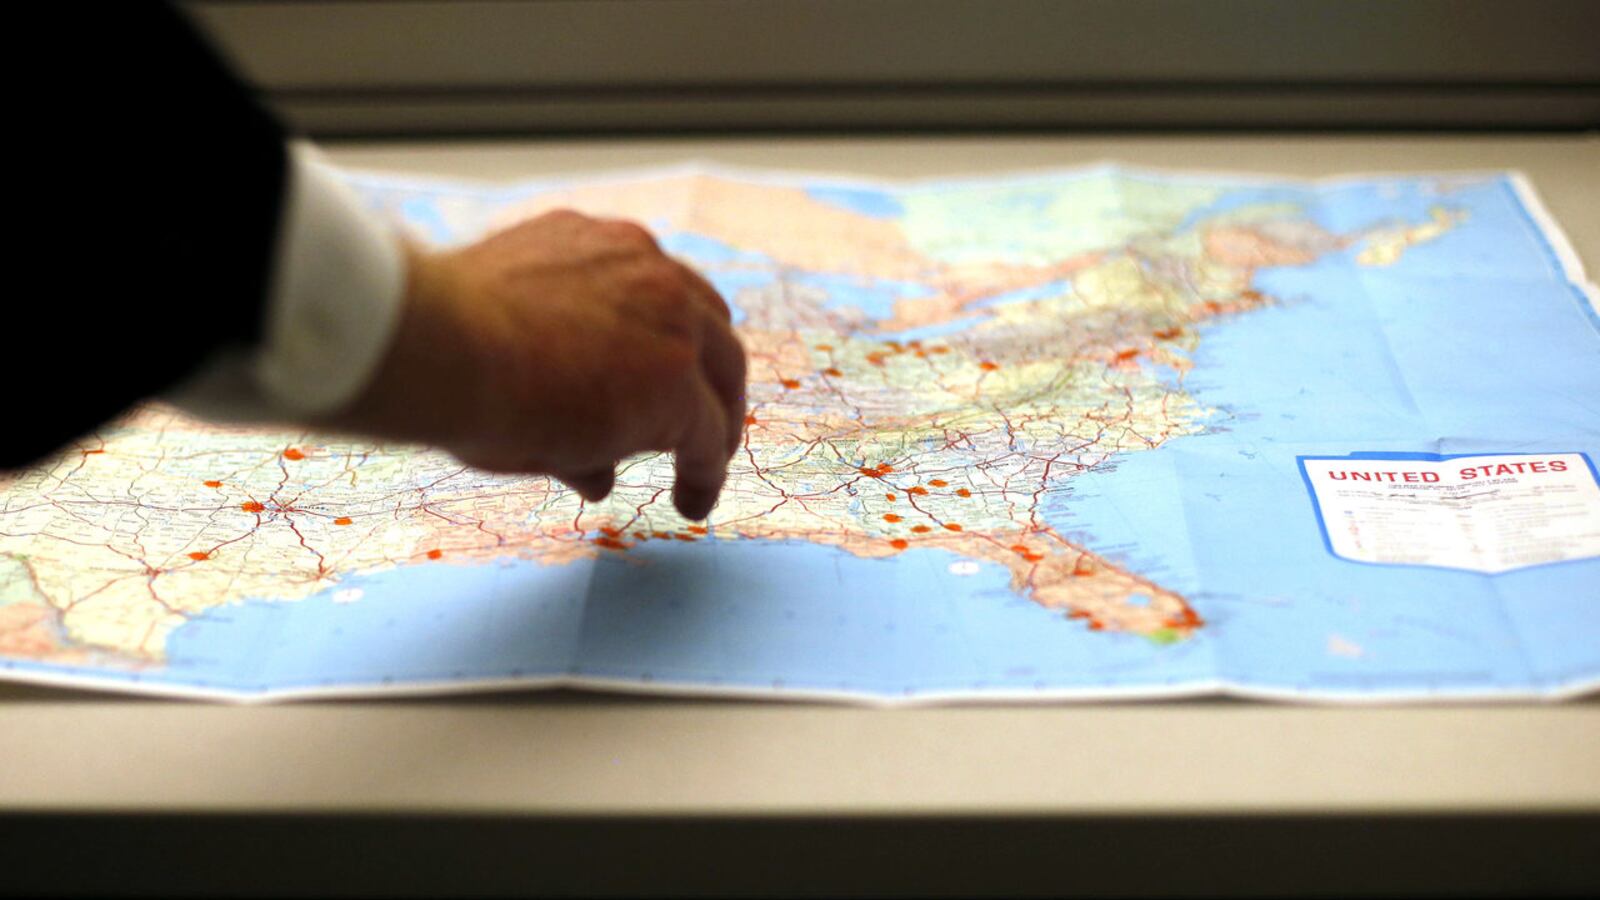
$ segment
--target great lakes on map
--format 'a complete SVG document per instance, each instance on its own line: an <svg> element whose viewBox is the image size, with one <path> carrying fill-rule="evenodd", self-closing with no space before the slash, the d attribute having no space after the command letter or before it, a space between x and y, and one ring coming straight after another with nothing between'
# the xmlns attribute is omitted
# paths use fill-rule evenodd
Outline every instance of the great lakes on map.
<svg viewBox="0 0 1600 900"><path fill-rule="evenodd" d="M448 246L556 207L640 221L727 296L751 363L750 412L724 497L705 524L682 521L669 504L670 461L660 456L626 460L611 499L591 505L549 480L478 473L437 451L201 422L155 401L32 469L0 477L0 678L239 699L540 684L889 700L1159 695L1216 691L1328 699L1565 695L1600 681L1600 560L1588 556L1494 574L1355 564L1329 553L1295 460L1358 453L1594 454L1600 447L1600 329L1578 260L1523 180L1508 173L1383 176L1309 181L1142 171L1110 165L996 178L895 183L693 166L507 186L350 174L352 188L421 239Z"/></svg>

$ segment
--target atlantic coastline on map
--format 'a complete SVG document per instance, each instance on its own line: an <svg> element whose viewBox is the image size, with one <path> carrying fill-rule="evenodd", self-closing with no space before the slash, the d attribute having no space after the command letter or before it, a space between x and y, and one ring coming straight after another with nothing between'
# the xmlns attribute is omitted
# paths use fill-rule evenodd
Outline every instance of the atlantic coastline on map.
<svg viewBox="0 0 1600 900"><path fill-rule="evenodd" d="M879 699L1151 695L1218 691L1335 699L1566 694L1600 682L1600 648L1578 637L1600 626L1600 558L1485 573L1357 565L1330 552L1296 460L1363 452L1600 454L1600 335L1591 292L1559 233L1510 174L1371 177L1316 182L1143 172L1111 166L992 179L889 183L695 167L499 187L350 175L365 199L434 244L453 244L556 207L639 220L727 296L752 366L746 435L721 501L705 524L682 521L669 503L671 461L658 455L625 461L610 499L592 505L547 479L476 473L441 452L199 422L155 401L32 470L0 476L0 677L237 698L545 683Z"/></svg>

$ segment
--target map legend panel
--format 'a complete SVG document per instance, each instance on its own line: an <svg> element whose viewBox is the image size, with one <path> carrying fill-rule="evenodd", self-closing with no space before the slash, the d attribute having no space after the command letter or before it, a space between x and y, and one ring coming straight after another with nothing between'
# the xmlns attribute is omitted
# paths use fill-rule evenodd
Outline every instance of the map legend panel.
<svg viewBox="0 0 1600 900"><path fill-rule="evenodd" d="M1414 454L1355 454L1345 457L1301 457L1299 461L1330 552L1349 560L1376 564L1438 566L1493 574L1538 565L1600 557L1600 484L1591 460L1583 453L1446 456Z"/></svg>

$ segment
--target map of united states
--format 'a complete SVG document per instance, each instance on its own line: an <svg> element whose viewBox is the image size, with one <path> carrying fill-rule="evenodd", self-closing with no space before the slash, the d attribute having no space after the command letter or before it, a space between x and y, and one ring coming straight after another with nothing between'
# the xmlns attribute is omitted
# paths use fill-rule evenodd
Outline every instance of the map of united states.
<svg viewBox="0 0 1600 900"><path fill-rule="evenodd" d="M456 240L562 206L640 221L726 293L750 359L749 418L722 500L705 524L687 523L670 509L670 460L657 456L624 461L612 497L592 505L547 478L488 476L433 450L198 422L159 402L143 406L32 470L0 477L0 656L57 665L161 666L172 633L206 610L259 598L288 603L334 589L355 575L420 566L478 566L514 558L558 567L606 555L631 559L643 545L727 541L808 542L867 559L937 550L1007 569L1014 593L1096 631L1136 634L1156 643L1182 642L1209 625L1185 597L1052 526L1043 507L1077 478L1215 427L1215 412L1186 390L1203 330L1285 301L1256 288L1258 269L1312 265L1328 254L1354 249L1362 266L1392 266L1412 246L1450 232L1466 215L1443 200L1423 220L1374 222L1344 233L1324 229L1293 203L1218 204L1225 191L1214 185L1146 179L1109 169L1063 183L1019 181L896 191L687 171L526 190L488 204L448 198L408 214L436 240ZM335 599L368 603L353 589Z"/></svg>

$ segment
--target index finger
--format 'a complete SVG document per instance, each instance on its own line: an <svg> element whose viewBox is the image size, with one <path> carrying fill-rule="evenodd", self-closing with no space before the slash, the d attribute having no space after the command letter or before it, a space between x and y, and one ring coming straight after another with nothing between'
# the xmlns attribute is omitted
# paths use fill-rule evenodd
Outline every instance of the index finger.
<svg viewBox="0 0 1600 900"><path fill-rule="evenodd" d="M672 494L674 505L688 519L703 520L715 505L726 478L729 457L726 421L723 406L705 377L694 377L690 399L691 408L680 438L673 451L675 474Z"/></svg>

